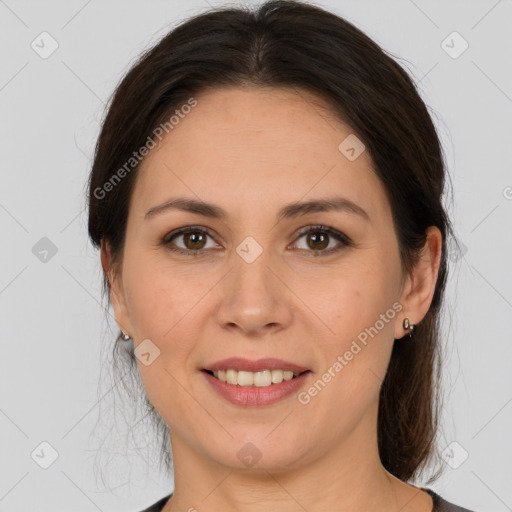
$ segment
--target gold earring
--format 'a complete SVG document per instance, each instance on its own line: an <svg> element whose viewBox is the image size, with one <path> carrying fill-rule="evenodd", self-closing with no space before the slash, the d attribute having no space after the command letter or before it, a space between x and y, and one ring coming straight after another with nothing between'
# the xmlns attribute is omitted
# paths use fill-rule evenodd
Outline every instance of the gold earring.
<svg viewBox="0 0 512 512"><path fill-rule="evenodd" d="M403 328L409 331L408 336L410 338L412 338L413 333L416 326L415 324L410 323L409 319L407 318L405 318L403 322Z"/></svg>

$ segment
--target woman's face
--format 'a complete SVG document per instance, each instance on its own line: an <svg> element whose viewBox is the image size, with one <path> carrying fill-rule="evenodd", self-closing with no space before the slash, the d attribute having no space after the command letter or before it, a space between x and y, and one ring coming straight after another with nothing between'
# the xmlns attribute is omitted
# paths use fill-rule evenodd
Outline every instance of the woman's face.
<svg viewBox="0 0 512 512"><path fill-rule="evenodd" d="M170 427L173 449L190 452L211 462L237 468L291 469L342 449L359 457L375 448L379 390L387 369L394 340L407 334L401 323L406 316L415 324L427 312L435 278L422 280L429 285L413 295L410 277L402 275L396 236L386 192L373 170L369 153L358 146L352 130L320 106L319 99L308 93L286 89L233 87L214 90L196 97L197 105L175 125L161 143L143 160L130 206L121 271L112 284L112 299L118 324L134 338L140 374L151 402ZM244 387L222 383L206 373L216 362L235 357L255 360L273 358L284 360L273 369L293 364L308 370L298 380L265 386L267 374L230 374L232 378L255 378L261 386ZM176 198L213 205L219 216L172 207L148 211ZM339 201L339 208L289 208L312 201ZM193 225L192 233L171 237L173 231ZM236 370L243 364L231 362L224 368Z"/></svg>

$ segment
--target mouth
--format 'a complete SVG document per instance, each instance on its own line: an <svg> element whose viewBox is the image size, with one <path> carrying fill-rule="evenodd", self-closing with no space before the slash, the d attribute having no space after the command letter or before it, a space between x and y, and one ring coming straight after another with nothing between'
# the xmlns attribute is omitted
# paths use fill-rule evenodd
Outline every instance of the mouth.
<svg viewBox="0 0 512 512"><path fill-rule="evenodd" d="M239 407L253 407L270 406L292 396L308 383L313 372L305 368L287 364L283 365L283 361L271 360L276 366L279 361L279 366L270 368L268 364L262 364L262 359L258 362L245 360L244 367L252 367L254 371L243 369L231 362L226 365L222 362L216 363L217 368L205 368L201 370L206 382L217 395Z"/></svg>
<svg viewBox="0 0 512 512"><path fill-rule="evenodd" d="M299 371L295 371L279 369L268 369L252 372L253 371L238 370L231 368L223 370L222 369L216 370L203 369L202 371L207 373L217 379L228 384L244 387L267 387L280 384L284 381L290 381L306 373L310 373L310 370Z"/></svg>

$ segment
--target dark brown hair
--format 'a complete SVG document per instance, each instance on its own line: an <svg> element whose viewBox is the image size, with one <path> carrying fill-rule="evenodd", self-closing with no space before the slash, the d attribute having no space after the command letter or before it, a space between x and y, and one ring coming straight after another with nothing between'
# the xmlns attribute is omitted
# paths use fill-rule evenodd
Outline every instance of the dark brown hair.
<svg viewBox="0 0 512 512"><path fill-rule="evenodd" d="M437 225L443 236L442 259L432 304L424 319L417 325L413 340L396 340L388 370L381 388L378 423L378 444L382 463L389 472L404 481L416 476L435 455L440 408L439 317L447 274L446 240L452 229L442 202L446 176L443 151L431 117L414 84L403 68L370 38L348 21L321 8L298 1L274 0L252 9L246 7L217 9L196 16L179 25L141 56L119 84L113 96L98 139L89 184L89 236L97 249L104 240L110 242L114 265L122 259L129 203L134 188L138 164L113 183L112 178L157 127L192 97L213 87L250 85L291 88L315 93L330 105L334 114L350 126L366 146L390 202L404 273L413 268L426 241L426 228ZM166 426L146 398L146 403L161 432L166 468L170 468ZM133 352L128 359L133 376L138 374ZM118 336L114 348L116 359L122 357ZM108 278L104 275L104 294L109 289ZM107 194L104 184L111 183Z"/></svg>

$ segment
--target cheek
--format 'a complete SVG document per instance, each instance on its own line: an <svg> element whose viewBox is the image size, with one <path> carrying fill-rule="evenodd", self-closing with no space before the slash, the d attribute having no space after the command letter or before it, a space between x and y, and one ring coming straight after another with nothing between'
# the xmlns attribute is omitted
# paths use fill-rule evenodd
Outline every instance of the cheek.
<svg viewBox="0 0 512 512"><path fill-rule="evenodd" d="M401 309L396 293L399 267L395 268L391 261L387 265L371 257L366 262L361 257L357 263L349 264L344 268L323 277L318 274L313 282L311 276L303 277L302 294L309 282L309 289L307 305L322 321L329 328L321 330L326 333L319 341L323 347L317 352L321 355L321 368L319 378L326 372L330 373L325 377L329 391L322 391L323 398L318 401L326 406L330 399L353 407L355 402L367 405L378 396L379 388L387 369L394 339L394 326Z"/></svg>
<svg viewBox="0 0 512 512"><path fill-rule="evenodd" d="M194 349L194 345L191 341L198 338L191 328L201 330L196 313L200 310L200 300L209 288L208 279L202 280L193 277L192 271L183 272L175 268L170 268L168 263L153 254L134 252L126 258L124 272L124 287L128 310L135 335L136 348L144 342L149 349L151 361L147 366L142 359L137 358L137 365L144 388L152 404L168 424L179 424L179 416L191 407L189 397L181 385L189 369L186 364L191 361L190 356ZM148 344L147 339L155 345Z"/></svg>
<svg viewBox="0 0 512 512"><path fill-rule="evenodd" d="M127 301L128 312L136 333L140 339L148 338L162 341L170 337L180 328L187 316L211 286L209 275L203 275L200 279L192 265L171 265L164 255L140 251L133 252L127 257L124 271L126 275L124 288Z"/></svg>
<svg viewBox="0 0 512 512"><path fill-rule="evenodd" d="M199 271L196 263L174 265L163 255L142 251L133 253L126 258L125 278L125 293L129 315L134 329L136 346L148 338L158 349L158 356L149 367L138 361L139 370L149 395L156 402L161 395L173 396L167 392L180 387L178 383L182 381L189 372L195 371L193 354L197 347L197 342L207 328L206 323L212 317L204 307L209 307L208 294L220 277L208 271Z"/></svg>
<svg viewBox="0 0 512 512"><path fill-rule="evenodd" d="M397 298L397 285L398 275L390 264L384 265L372 257L366 259L355 256L335 267L302 271L297 273L292 288L319 321L322 331L331 336L338 348L344 348L340 344L341 340L347 340L357 337L359 333L372 326L385 314L387 321L384 326L378 323L378 329L387 332L392 330L393 318L397 313L392 307Z"/></svg>
<svg viewBox="0 0 512 512"><path fill-rule="evenodd" d="M301 404L305 404L304 421L314 421L320 428L326 424L332 425L324 439L325 444L350 434L369 412L376 410L380 393L381 385L386 373L393 345L393 327L397 313L392 294L388 292L384 282L373 279L371 287L354 275L350 278L340 279L335 284L331 284L323 295L315 295L313 303L322 314L331 331L320 340L316 352L320 357L318 370L310 386L298 397Z"/></svg>

